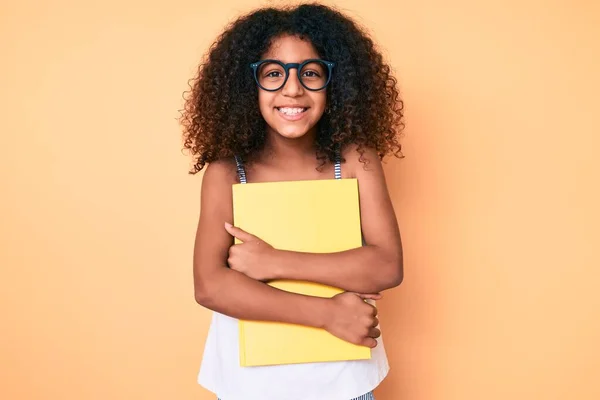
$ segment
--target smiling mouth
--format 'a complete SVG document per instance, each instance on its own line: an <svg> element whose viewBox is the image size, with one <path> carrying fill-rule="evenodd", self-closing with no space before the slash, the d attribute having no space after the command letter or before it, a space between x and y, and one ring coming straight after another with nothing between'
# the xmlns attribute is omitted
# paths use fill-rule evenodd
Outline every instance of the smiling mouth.
<svg viewBox="0 0 600 400"><path fill-rule="evenodd" d="M280 113L288 116L292 116L301 114L305 112L310 108L308 107L275 107Z"/></svg>

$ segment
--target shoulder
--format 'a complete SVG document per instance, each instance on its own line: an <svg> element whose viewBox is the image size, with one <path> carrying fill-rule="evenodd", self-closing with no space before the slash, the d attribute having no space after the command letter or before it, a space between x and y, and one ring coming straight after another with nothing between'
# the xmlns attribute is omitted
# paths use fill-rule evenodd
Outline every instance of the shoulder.
<svg viewBox="0 0 600 400"><path fill-rule="evenodd" d="M378 154L375 149L368 147L363 147L359 149L359 145L352 144L345 147L342 151L342 157L345 161L342 168L344 177L349 178L358 178L375 174L378 175L383 173L382 164Z"/></svg>
<svg viewBox="0 0 600 400"><path fill-rule="evenodd" d="M239 183L237 174L237 170L235 161L232 157L231 159L222 159L212 162L207 166L202 179L201 195L203 199L219 197L222 198L228 198L231 193L231 186L234 184Z"/></svg>
<svg viewBox="0 0 600 400"><path fill-rule="evenodd" d="M207 167L204 173L203 178L203 182L216 183L231 184L238 183L237 173L237 169L236 164L234 158L229 159L221 159L210 163Z"/></svg>

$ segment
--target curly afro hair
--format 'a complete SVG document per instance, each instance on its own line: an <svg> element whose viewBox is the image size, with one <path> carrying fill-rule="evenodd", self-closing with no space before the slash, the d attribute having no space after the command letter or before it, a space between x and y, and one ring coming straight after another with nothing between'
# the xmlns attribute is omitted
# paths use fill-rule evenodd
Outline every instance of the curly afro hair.
<svg viewBox="0 0 600 400"><path fill-rule="evenodd" d="M249 163L265 143L266 125L258 107L258 89L248 64L260 59L269 48L273 40L284 35L293 35L311 42L321 57L336 63L331 84L327 87L326 98L329 112L322 115L317 127L316 157L320 162L319 169L328 161L334 161L337 148L355 145L363 163L368 162L362 158L365 147L373 148L381 158L390 153L403 158L397 137L403 127L403 104L396 87L397 82L369 35L353 21L333 8L318 4L305 4L297 6L280 8L263 8L241 17L231 23L212 45L199 66L196 76L190 82L191 89L184 94L185 101L180 120L183 127L184 146L195 159L191 175L201 171L207 163L237 155Z"/></svg>

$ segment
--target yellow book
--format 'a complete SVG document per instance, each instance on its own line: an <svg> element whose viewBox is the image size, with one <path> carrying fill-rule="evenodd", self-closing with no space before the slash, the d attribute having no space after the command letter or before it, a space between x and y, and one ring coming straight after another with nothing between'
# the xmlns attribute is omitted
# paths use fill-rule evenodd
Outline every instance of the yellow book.
<svg viewBox="0 0 600 400"><path fill-rule="evenodd" d="M358 189L357 179L319 180L239 184L233 185L233 199L234 225L262 239L277 249L302 252L321 253L337 252L360 247L362 243ZM252 366L367 359L371 357L370 348L352 344L336 337L323 329L276 322L239 320L240 366ZM308 282L285 280L279 280L268 283L282 290L314 296L331 297L343 291L334 287Z"/></svg>

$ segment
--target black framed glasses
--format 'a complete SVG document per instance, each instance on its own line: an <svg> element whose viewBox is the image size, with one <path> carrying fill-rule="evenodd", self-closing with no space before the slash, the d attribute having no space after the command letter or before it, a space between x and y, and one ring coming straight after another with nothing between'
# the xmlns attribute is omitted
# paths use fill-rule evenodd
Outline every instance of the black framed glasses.
<svg viewBox="0 0 600 400"><path fill-rule="evenodd" d="M289 63L285 64L279 60L267 59L250 64L256 82L261 89L268 91L276 91L282 88L289 78L290 69L296 68L298 78L303 87L311 91L318 91L323 89L330 83L335 62L318 59L310 59L300 63Z"/></svg>

